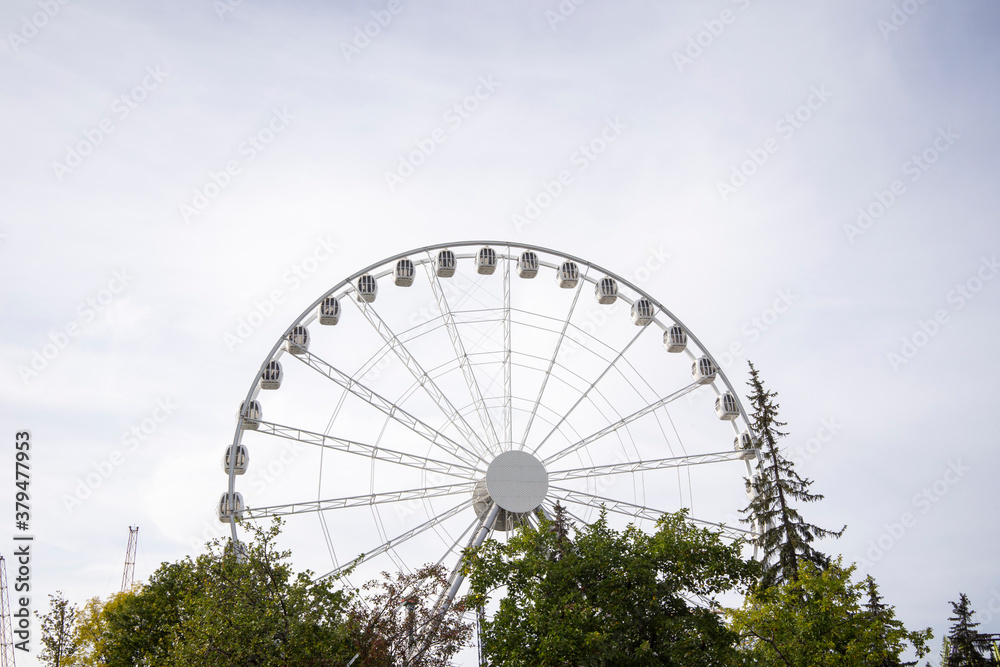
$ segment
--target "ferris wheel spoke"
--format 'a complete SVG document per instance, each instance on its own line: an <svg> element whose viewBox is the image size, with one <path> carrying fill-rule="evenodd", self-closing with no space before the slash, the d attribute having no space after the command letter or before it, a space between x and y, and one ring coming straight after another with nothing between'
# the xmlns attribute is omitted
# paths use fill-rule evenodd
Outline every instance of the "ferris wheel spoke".
<svg viewBox="0 0 1000 667"><path fill-rule="evenodd" d="M452 463L346 439L264 421L259 421L257 432L300 442L306 444L344 452L368 458L411 467L426 471L468 479L480 473L475 467Z"/></svg>
<svg viewBox="0 0 1000 667"><path fill-rule="evenodd" d="M491 419L462 338L450 306L441 285L440 278L432 271L432 262L426 262L424 266L440 312L471 396L473 406L478 416L484 432L492 434L494 442L500 442L496 430Z"/></svg>
<svg viewBox="0 0 1000 667"><path fill-rule="evenodd" d="M415 380L424 390L454 427L459 430L466 442L471 446L476 442L481 448L477 453L480 457L490 449L480 436L468 423L430 376L421 366L405 345L393 332L372 306L365 302L360 303L352 301L365 317L381 338L389 345L391 350L403 363Z"/></svg>
<svg viewBox="0 0 1000 667"><path fill-rule="evenodd" d="M511 312L510 275L510 260L503 261L503 311L504 347L503 370L504 370L503 423L504 450L512 448L513 442L512 378Z"/></svg>
<svg viewBox="0 0 1000 667"><path fill-rule="evenodd" d="M378 505L452 495L473 491L476 482L471 481L453 484L391 492L384 492L348 497L257 507L248 507L246 511L253 519L313 512L323 512L329 510Z"/></svg>
<svg viewBox="0 0 1000 667"><path fill-rule="evenodd" d="M668 468L686 467L696 465L740 460L746 457L746 451L732 451L640 461L553 471L548 472L548 480L553 481L558 481L616 474L628 474Z"/></svg>
<svg viewBox="0 0 1000 667"><path fill-rule="evenodd" d="M384 542L384 543L370 551L362 554L350 563L335 569L316 579L321 579L337 575L350 567L362 564L392 549L460 513L474 504L474 499L470 498L462 503L441 514L435 516L416 527Z"/></svg>
<svg viewBox="0 0 1000 667"><path fill-rule="evenodd" d="M623 501L583 492L550 485L550 489L561 493L560 499L580 505L591 507L598 503L607 511L656 522L666 513L663 511ZM685 520L695 523L719 529L725 536L734 539L745 539L753 535L752 531L729 526L716 522L708 521L688 516Z"/></svg>
<svg viewBox="0 0 1000 667"><path fill-rule="evenodd" d="M310 352L294 356L365 402L406 427L469 466L474 467L479 463L485 463L483 456L467 448L410 414L393 402L379 394Z"/></svg>
<svg viewBox="0 0 1000 667"><path fill-rule="evenodd" d="M529 413L527 423L520 441L520 449L523 450L529 434L536 414L540 406L548 384L549 379L562 345L566 337L566 333L582 292L582 287L585 283L586 273L578 282L575 293L561 330L545 373L535 401Z"/></svg>
<svg viewBox="0 0 1000 667"><path fill-rule="evenodd" d="M622 349L613 360L610 361L606 367L578 398L574 404L563 414L561 418L535 448L532 453L537 453L553 434L557 432L562 425L580 404L588 397L590 393L596 386L616 365L624 356L625 354L644 332L646 328L642 327Z"/></svg>
<svg viewBox="0 0 1000 667"><path fill-rule="evenodd" d="M701 386L695 382L631 414L572 444L560 451L542 460L547 467L553 463L576 451L585 447L598 440L680 398Z"/></svg>

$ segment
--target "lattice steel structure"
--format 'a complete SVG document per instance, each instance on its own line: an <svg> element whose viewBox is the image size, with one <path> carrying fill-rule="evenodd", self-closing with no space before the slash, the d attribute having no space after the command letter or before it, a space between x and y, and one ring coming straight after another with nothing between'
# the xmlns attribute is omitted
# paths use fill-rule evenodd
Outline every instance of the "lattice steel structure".
<svg viewBox="0 0 1000 667"><path fill-rule="evenodd" d="M138 534L139 526L129 526L130 532L122 578L121 591L126 592L130 590L134 583L134 578L135 558L137 546Z"/></svg>
<svg viewBox="0 0 1000 667"><path fill-rule="evenodd" d="M12 620L9 603L5 558L0 554L0 667L15 667L15 658L12 625Z"/></svg>

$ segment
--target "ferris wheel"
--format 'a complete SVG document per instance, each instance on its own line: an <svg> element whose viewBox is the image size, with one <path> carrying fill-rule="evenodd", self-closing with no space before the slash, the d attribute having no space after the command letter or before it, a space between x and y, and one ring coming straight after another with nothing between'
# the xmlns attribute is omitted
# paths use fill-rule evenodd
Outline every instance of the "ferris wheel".
<svg viewBox="0 0 1000 667"><path fill-rule="evenodd" d="M557 502L579 524L591 523L601 514L649 527L665 512L688 507L690 521L719 528L727 538L749 538L755 533L739 527L737 511L747 504L745 478L753 477L758 450L738 395L709 352L676 316L637 285L589 261L550 249L523 244L478 241L427 246L390 257L358 272L332 287L294 320L263 361L239 408L236 432L222 459L229 486L218 502L218 516L239 540L237 517L254 520L284 516L283 542L288 542L297 563L323 576L342 576L350 566L354 581L373 579L382 571L412 571L427 563L443 564L452 576L439 604L449 604L464 583L459 566L463 549L493 537L503 540L519 523L536 522L538 512L553 516Z"/></svg>

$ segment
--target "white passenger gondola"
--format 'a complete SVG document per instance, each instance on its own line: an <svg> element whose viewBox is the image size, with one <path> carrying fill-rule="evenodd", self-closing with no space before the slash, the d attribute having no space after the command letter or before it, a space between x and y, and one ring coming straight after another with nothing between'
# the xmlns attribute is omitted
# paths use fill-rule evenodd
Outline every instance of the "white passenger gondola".
<svg viewBox="0 0 1000 667"><path fill-rule="evenodd" d="M246 472L249 461L249 456L248 449L245 445L241 444L236 446L236 453L233 457L233 445L228 445L222 460L222 468L226 475L229 475L231 466L234 467L234 471L236 475L242 475Z"/></svg>
<svg viewBox="0 0 1000 667"><path fill-rule="evenodd" d="M674 353L683 352L686 348L688 338L684 329L679 325L673 325L663 332L663 342L664 346L668 352Z"/></svg>
<svg viewBox="0 0 1000 667"><path fill-rule="evenodd" d="M741 458L745 460L753 458L756 456L754 439L750 433L744 430L734 439L734 449L742 454Z"/></svg>
<svg viewBox="0 0 1000 667"><path fill-rule="evenodd" d="M264 390L275 390L280 387L283 375L281 364L276 360L270 360L262 372L260 379L260 387Z"/></svg>
<svg viewBox="0 0 1000 667"><path fill-rule="evenodd" d="M739 412L735 396L731 392L727 391L717 397L715 403L715 410L719 419L729 421L735 420L739 416Z"/></svg>
<svg viewBox="0 0 1000 667"><path fill-rule="evenodd" d="M451 277L455 274L457 262L453 251L445 249L440 251L437 256L435 263L435 268L436 272L439 277Z"/></svg>
<svg viewBox="0 0 1000 667"><path fill-rule="evenodd" d="M285 347L288 352L294 355L301 355L308 352L310 340L308 329L304 326L300 325L296 325L291 330L286 337Z"/></svg>
<svg viewBox="0 0 1000 667"><path fill-rule="evenodd" d="M566 261L557 269L556 276L556 280L559 287L567 289L576 287L579 281L579 269L576 263L571 261Z"/></svg>
<svg viewBox="0 0 1000 667"><path fill-rule="evenodd" d="M376 279L371 274L366 274L359 277L357 283L357 300L360 302L372 303L376 299L378 288Z"/></svg>
<svg viewBox="0 0 1000 667"><path fill-rule="evenodd" d="M520 255L517 266L517 272L519 277L526 279L531 279L536 277L539 269L539 260L537 254L531 251L525 251Z"/></svg>
<svg viewBox="0 0 1000 667"><path fill-rule="evenodd" d="M483 247L478 252L475 263L477 272L484 275L489 275L493 274L497 266L497 256L495 251L489 247Z"/></svg>
<svg viewBox="0 0 1000 667"><path fill-rule="evenodd" d="M692 368L692 376L695 382L699 384L710 384L715 380L718 370L714 363L707 356L702 356L693 363Z"/></svg>
<svg viewBox="0 0 1000 667"><path fill-rule="evenodd" d="M251 400L248 407L245 401L240 404L240 416L241 428L244 430L257 430L260 421L262 417L262 411L261 404L255 400Z"/></svg>
<svg viewBox="0 0 1000 667"><path fill-rule="evenodd" d="M241 516L244 509L244 505L242 495L238 492L231 493L227 492L222 494L217 507L217 514L220 522L229 523L231 518L235 516L237 519Z"/></svg>
<svg viewBox="0 0 1000 667"><path fill-rule="evenodd" d="M604 277L595 284L595 296L599 304L607 305L612 304L616 301L618 294L618 285L615 279L608 277Z"/></svg>
<svg viewBox="0 0 1000 667"><path fill-rule="evenodd" d="M415 274L415 268L413 263L409 258L404 258L397 261L393 271L394 284L397 286L406 287L412 286Z"/></svg>
<svg viewBox="0 0 1000 667"><path fill-rule="evenodd" d="M651 302L645 298L639 298L632 304L631 313L631 318L634 324L638 326L644 326L653 321L655 313L655 309Z"/></svg>
<svg viewBox="0 0 1000 667"><path fill-rule="evenodd" d="M330 296L326 296L322 301L319 307L319 320L321 325L336 325L339 320L341 310L339 301L336 297Z"/></svg>

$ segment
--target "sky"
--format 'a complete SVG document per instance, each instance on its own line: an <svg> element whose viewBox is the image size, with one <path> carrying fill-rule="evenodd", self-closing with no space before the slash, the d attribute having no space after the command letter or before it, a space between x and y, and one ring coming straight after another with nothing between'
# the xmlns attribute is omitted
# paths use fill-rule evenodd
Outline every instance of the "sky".
<svg viewBox="0 0 1000 667"><path fill-rule="evenodd" d="M873 576L908 628L933 627L935 653L958 593L967 593L985 632L1000 632L996 397L987 380L1000 370L996 342L1000 297L997 219L1000 8L988 0L806 3L723 0L658 3L624 1L279 3L253 0L189 0L151 6L98 0L10 0L0 10L0 136L0 357L2 506L13 508L17 433L30 431L29 528L4 518L0 544L14 586L16 536L31 535L31 606L39 609L57 589L78 602L119 590L130 524L141 526L135 576L140 579L224 533L213 509L227 482L218 463L235 430L237 409L281 336L319 297L364 268L428 245L491 239L506 251L528 244L581 258L629 281L684 322L743 395L749 359L779 398L787 454L824 500L801 509L809 521L846 533L820 546ZM412 324L428 302L395 298L383 277L385 311ZM299 483L292 466L272 492ZM563 298L546 274L546 298ZM657 354L640 371L658 377ZM694 497L711 505L712 490Z"/></svg>

